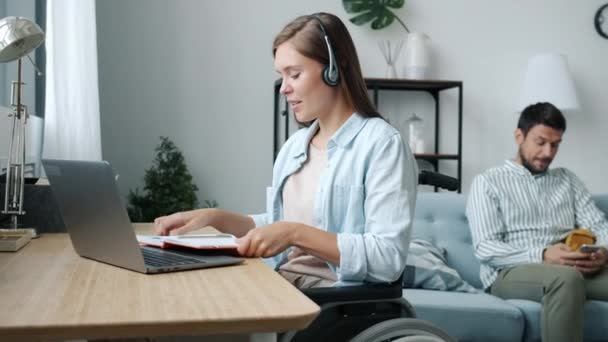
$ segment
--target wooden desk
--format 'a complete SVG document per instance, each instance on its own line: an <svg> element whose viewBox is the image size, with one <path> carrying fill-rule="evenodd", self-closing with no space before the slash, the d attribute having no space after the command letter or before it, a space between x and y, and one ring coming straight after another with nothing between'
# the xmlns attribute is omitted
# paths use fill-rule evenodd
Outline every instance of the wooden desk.
<svg viewBox="0 0 608 342"><path fill-rule="evenodd" d="M79 257L73 249L68 234L43 234L16 253L0 252L0 341L114 338L253 333L304 329L318 315L319 307L258 259L247 259L243 265L152 275L142 274ZM145 226L136 227L139 233Z"/></svg>

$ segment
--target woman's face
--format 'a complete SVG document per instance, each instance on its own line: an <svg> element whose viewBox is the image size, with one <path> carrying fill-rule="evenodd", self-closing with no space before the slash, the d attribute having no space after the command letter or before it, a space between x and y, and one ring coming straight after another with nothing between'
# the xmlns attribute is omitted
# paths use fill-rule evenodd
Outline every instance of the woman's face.
<svg viewBox="0 0 608 342"><path fill-rule="evenodd" d="M286 98L295 114L297 120L301 122L306 122L321 118L329 113L336 98L337 88L330 87L324 83L321 77L324 65L299 53L289 40L279 46L276 50L274 64L275 68L282 78L282 83L280 91Z"/></svg>

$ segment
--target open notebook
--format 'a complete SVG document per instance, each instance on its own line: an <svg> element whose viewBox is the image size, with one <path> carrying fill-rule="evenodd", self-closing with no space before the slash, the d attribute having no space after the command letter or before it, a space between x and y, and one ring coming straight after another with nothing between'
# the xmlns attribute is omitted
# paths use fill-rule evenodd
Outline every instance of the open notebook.
<svg viewBox="0 0 608 342"><path fill-rule="evenodd" d="M162 248L168 248L175 246L186 247L196 249L236 249L237 247L236 237L230 234L201 234L197 235L162 236L153 236L137 235L138 242L142 245L154 246Z"/></svg>

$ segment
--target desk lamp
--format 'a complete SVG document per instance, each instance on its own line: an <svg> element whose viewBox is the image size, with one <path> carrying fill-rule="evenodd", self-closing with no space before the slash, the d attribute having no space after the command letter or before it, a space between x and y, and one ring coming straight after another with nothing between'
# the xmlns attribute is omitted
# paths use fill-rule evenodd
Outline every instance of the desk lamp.
<svg viewBox="0 0 608 342"><path fill-rule="evenodd" d="M6 170L5 196L3 214L11 215L11 229L19 228L18 217L25 214L23 208L24 186L25 179L24 175L25 161L25 126L28 116L27 107L21 103L22 95L22 57L27 55L41 45L44 39L44 33L38 25L30 20L20 17L10 16L0 20L0 63L6 63L16 60L18 61L17 80L12 82L11 93L11 103L12 109L8 114L12 119L10 139ZM32 228L30 232L35 237L36 231Z"/></svg>

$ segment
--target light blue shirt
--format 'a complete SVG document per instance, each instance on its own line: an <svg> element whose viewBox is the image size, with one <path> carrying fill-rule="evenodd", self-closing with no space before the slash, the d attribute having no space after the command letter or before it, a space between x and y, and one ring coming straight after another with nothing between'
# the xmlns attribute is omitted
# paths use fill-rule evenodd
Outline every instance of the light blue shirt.
<svg viewBox="0 0 608 342"><path fill-rule="evenodd" d="M313 213L313 222L316 227L337 234L338 248L340 252L340 265L328 264L336 273L339 282L390 282L396 280L403 272L409 245L417 188L417 171L415 161L408 147L404 144L398 131L381 118L365 118L355 112L331 138L327 145L327 165L319 180L319 187L316 192ZM302 128L291 136L282 148L274 164L272 186L267 189L267 213L252 216L258 228L283 219L282 190L287 178L301 168L307 159L308 147L318 128L316 120L309 128ZM280 266L286 259L289 250L266 260L274 267Z"/></svg>
<svg viewBox="0 0 608 342"><path fill-rule="evenodd" d="M565 238L567 234L575 228L583 227L591 230L597 238L597 244L608 244L608 224L603 213L598 209L584 185L575 174L564 168L553 168L544 173L534 175L520 164L507 160L503 166L491 169L475 178L470 191L466 210L472 234L475 254L481 262L480 278L485 288L491 286L501 269L520 264L544 262L542 256L544 248L557 243Z"/></svg>

